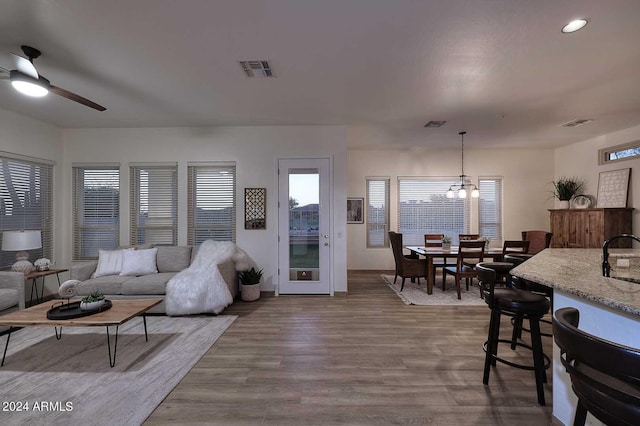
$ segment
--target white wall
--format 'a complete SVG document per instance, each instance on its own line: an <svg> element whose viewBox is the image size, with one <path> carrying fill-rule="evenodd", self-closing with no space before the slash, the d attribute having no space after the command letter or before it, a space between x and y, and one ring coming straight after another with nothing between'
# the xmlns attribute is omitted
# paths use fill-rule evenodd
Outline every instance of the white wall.
<svg viewBox="0 0 640 426"><path fill-rule="evenodd" d="M335 291L341 292L346 291L346 131L344 127L334 126L255 127L102 129L65 129L64 134L64 189L62 193L66 221L62 224L66 261L70 261L71 253L72 216L71 205L72 163L117 162L121 164L121 222L120 243L124 245L129 243L129 162L162 162L173 161L178 163L179 203L179 244L185 244L187 239L187 162L198 161L235 161L237 169L237 244L249 254L265 272L263 290L273 290L277 269L277 203L275 166L276 158L315 157L331 157L333 162L334 200L333 230L333 258ZM267 230L244 230L244 187L267 187Z"/></svg>
<svg viewBox="0 0 640 426"><path fill-rule="evenodd" d="M628 202L627 206L635 208L633 215L633 231L636 235L640 233L640 158L622 161L600 166L598 162L598 151L601 149L640 140L640 126L631 128L563 147L555 150L554 161L555 166L554 173L556 179L562 176L574 176L584 179L587 184L585 193L597 197L598 180L600 172L626 168L631 168Z"/></svg>
<svg viewBox="0 0 640 426"><path fill-rule="evenodd" d="M553 178L553 151L548 149L499 149L473 150L465 149L465 171L476 184L479 176L488 177L503 176L503 215L503 234L505 239L520 239L522 230L538 229L549 230L549 214L548 209L553 207L553 202L550 198L551 182ZM390 230L397 230L397 178L404 176L456 176L460 174L460 149L437 150L429 149L419 149L405 150L348 150L347 197L366 197L366 177L390 177ZM366 226L362 224L348 224L348 269L363 269L378 270L395 268L390 248L366 249ZM477 202L473 203L472 230L477 230Z"/></svg>

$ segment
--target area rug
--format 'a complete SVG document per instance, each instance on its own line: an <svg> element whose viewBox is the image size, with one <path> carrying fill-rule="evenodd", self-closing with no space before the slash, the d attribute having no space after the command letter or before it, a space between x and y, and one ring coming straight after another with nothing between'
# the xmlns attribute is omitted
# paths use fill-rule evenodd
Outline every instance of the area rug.
<svg viewBox="0 0 640 426"><path fill-rule="evenodd" d="M461 300L457 298L457 293L453 279L449 279L447 285L446 290L442 292L441 279L437 279L431 296L427 292L427 284L425 279L421 279L419 286L417 282L413 283L407 277L403 291L400 291L402 282L402 278L398 277L395 285L393 282L395 276L381 275L381 277L406 305L414 305L485 305L485 302L481 299L477 286L471 287L468 292L462 282Z"/></svg>
<svg viewBox="0 0 640 426"><path fill-rule="evenodd" d="M0 424L5 425L138 425L144 421L233 322L238 317L227 315L214 317L181 317L147 316L147 324L149 340L145 341L142 318L134 318L119 328L115 366L110 368L105 327L65 327L61 340L57 340L52 327L28 327L12 333L4 366L0 368L0 392L3 405L0 409ZM0 338L0 350L4 350L6 335ZM110 330L113 351L113 326Z"/></svg>

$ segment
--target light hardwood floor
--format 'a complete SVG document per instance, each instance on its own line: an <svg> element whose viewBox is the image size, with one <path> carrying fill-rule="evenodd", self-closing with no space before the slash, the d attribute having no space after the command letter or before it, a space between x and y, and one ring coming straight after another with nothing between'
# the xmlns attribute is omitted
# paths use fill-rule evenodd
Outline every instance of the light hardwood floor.
<svg viewBox="0 0 640 426"><path fill-rule="evenodd" d="M379 277L380 272L350 272L348 276L348 296L291 296L269 297L248 303L237 301L224 312L240 316L147 420L146 424L287 425L547 425L551 423L552 399L551 370L546 370L549 381L545 386L547 407L537 406L533 372L516 369L500 364L492 370L489 387L482 384L484 354L482 347L488 331L489 309L485 306L454 307L405 306ZM552 338L543 336L545 353L551 355ZM508 321L504 320L502 336L511 335ZM477 288L462 296L477 295Z"/></svg>

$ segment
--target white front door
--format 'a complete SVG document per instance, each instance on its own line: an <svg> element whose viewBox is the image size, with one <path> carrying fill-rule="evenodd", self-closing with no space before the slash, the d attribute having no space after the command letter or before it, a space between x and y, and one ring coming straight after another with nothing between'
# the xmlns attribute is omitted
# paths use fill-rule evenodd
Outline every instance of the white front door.
<svg viewBox="0 0 640 426"><path fill-rule="evenodd" d="M330 163L328 158L317 158L313 159L282 159L278 160L279 174L279 201L278 236L279 278L277 294L333 294L333 288L331 284L330 257L331 252L330 229L331 208L330 203Z"/></svg>

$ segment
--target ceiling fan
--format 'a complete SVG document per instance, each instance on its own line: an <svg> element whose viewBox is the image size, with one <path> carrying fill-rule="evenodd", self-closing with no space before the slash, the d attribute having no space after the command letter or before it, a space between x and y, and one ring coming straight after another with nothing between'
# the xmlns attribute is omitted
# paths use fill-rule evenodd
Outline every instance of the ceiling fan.
<svg viewBox="0 0 640 426"><path fill-rule="evenodd" d="M41 53L39 50L32 47L23 45L21 48L27 58L15 54L11 54L15 62L16 70L10 70L0 67L1 70L10 75L6 76L0 76L0 79L10 80L14 88L20 92L29 96L38 97L45 96L48 92L52 92L60 96L79 103L99 111L104 111L107 109L100 105L74 93L51 84L49 80L38 74L37 70L33 64L33 60L39 57Z"/></svg>

